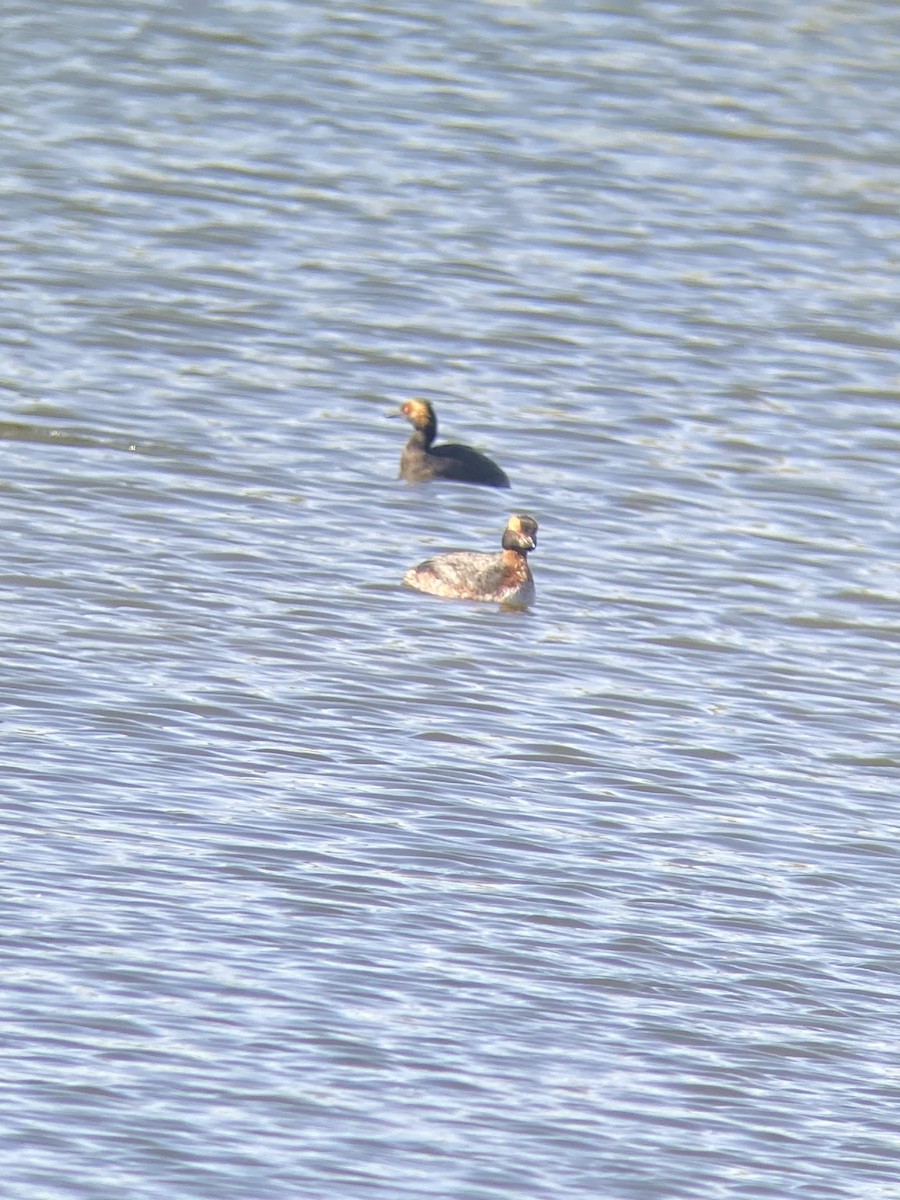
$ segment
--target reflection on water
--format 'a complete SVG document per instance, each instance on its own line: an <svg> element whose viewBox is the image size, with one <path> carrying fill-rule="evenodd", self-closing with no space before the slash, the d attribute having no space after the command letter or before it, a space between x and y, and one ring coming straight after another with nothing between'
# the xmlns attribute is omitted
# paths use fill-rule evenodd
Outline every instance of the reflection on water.
<svg viewBox="0 0 900 1200"><path fill-rule="evenodd" d="M385 1197L887 1197L896 1191L894 1008L898 642L895 207L898 162L898 17L892 5L644 7L639 12L471 2L439 15L411 5L228 5L201 14L158 0L138 13L110 2L47 14L25 1L8 8L0 51L7 112L4 473L5 521L6 1123L16 1142L2 1166L17 1199ZM491 546L510 511L534 512L542 527L532 611L419 600L399 586L408 564L458 547ZM397 482L397 431L384 413L413 394L434 399L446 424L508 467L512 491Z"/></svg>

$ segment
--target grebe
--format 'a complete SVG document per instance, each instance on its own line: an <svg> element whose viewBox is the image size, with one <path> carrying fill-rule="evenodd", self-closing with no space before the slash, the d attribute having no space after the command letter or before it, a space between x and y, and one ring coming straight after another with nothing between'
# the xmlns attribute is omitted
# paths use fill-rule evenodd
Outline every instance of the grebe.
<svg viewBox="0 0 900 1200"><path fill-rule="evenodd" d="M389 416L404 416L413 426L413 432L401 455L399 477L411 484L436 479L444 479L505 488L510 487L510 482L504 471L488 457L470 447L461 444L447 443L436 446L432 444L437 434L437 420L434 409L429 401L422 399L410 399Z"/></svg>
<svg viewBox="0 0 900 1200"><path fill-rule="evenodd" d="M534 602L535 594L534 582L527 560L527 554L536 547L538 524L532 516L514 513L509 519L502 538L502 551L498 554L475 551L454 552L427 560L409 570L404 577L404 584L421 591L444 597L494 602L522 608Z"/></svg>

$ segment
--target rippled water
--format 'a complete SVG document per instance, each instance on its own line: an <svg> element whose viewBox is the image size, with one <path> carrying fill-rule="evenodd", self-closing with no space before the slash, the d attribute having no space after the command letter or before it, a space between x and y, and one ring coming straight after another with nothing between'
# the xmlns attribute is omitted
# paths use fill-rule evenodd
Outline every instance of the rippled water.
<svg viewBox="0 0 900 1200"><path fill-rule="evenodd" d="M898 193L900 186L900 13L889 3L563 5L465 0L442 13L409 3L11 3L1 15L4 245L2 365L4 916L1 1194L20 1200L348 1200L352 1197L506 1200L899 1197L898 892ZM525 615L416 595L398 586L407 566L442 549L496 547L510 510L536 514L538 604ZM384 415L413 393L435 400L445 435L484 447L512 476L511 493L453 485L407 488L394 479L405 431Z"/></svg>

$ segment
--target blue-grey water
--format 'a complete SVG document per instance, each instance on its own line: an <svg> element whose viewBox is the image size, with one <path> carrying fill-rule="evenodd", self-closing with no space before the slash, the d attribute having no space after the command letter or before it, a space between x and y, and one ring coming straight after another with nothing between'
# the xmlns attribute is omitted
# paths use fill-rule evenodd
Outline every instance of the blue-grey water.
<svg viewBox="0 0 900 1200"><path fill-rule="evenodd" d="M900 504L900 10L889 0L610 3L467 0L442 8L414 2L8 0L0 14L2 505L2 879L0 1196L23 1200L890 1200L900 1198L900 586L897 521ZM407 566L443 549L494 549L510 511L538 517L537 604L526 614L416 595L398 584ZM433 399L446 436L485 448L514 480L510 493L451 484L410 488L395 479L406 426L385 416L411 394Z"/></svg>

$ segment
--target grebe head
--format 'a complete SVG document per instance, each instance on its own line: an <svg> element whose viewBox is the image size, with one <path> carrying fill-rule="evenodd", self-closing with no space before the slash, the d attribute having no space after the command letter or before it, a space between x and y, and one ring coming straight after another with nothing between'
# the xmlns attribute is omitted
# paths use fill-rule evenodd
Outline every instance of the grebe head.
<svg viewBox="0 0 900 1200"><path fill-rule="evenodd" d="M533 517L523 514L513 514L509 519L502 540L502 546L504 550L514 550L525 554L536 548L538 524Z"/></svg>
<svg viewBox="0 0 900 1200"><path fill-rule="evenodd" d="M429 401L419 398L414 398L407 401L397 410L388 415L395 417L405 417L417 430L436 429L436 417L433 407Z"/></svg>

